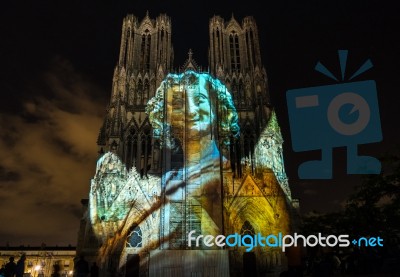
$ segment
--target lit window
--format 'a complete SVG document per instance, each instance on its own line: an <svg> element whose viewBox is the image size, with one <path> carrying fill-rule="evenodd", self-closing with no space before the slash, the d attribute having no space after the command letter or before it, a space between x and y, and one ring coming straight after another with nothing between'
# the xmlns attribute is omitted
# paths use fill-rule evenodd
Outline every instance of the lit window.
<svg viewBox="0 0 400 277"><path fill-rule="evenodd" d="M240 70L240 58L239 39L238 34L234 31L230 34L229 39L230 50L231 62L231 66L232 70Z"/></svg>
<svg viewBox="0 0 400 277"><path fill-rule="evenodd" d="M131 232L128 237L127 240L127 247L142 247L142 232L140 227L138 226L136 226Z"/></svg>

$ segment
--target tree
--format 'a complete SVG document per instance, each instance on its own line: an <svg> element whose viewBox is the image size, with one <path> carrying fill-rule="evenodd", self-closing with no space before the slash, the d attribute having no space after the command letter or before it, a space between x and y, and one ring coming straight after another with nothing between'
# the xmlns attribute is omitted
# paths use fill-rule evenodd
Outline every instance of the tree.
<svg viewBox="0 0 400 277"><path fill-rule="evenodd" d="M365 175L360 185L356 186L355 191L348 199L345 209L334 213L322 214L316 214L303 218L302 231L308 234L319 232L335 234L348 234L351 236L375 236L379 235L387 237L400 237L400 155L396 154L390 154L381 159L383 166L382 174L376 175Z"/></svg>
<svg viewBox="0 0 400 277"><path fill-rule="evenodd" d="M382 159L383 169L381 174L377 175L370 175L366 176L360 186L356 187L356 191L348 200L345 211L345 215L353 222L355 235L368 235L375 236L379 234L387 238L395 237L399 237L400 231L400 156L397 154L393 154Z"/></svg>

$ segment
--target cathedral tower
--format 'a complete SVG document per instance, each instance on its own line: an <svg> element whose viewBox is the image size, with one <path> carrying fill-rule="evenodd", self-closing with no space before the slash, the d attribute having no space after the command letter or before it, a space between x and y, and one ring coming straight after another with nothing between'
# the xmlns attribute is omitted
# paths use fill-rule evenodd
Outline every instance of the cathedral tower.
<svg viewBox="0 0 400 277"><path fill-rule="evenodd" d="M111 150L119 155L128 168L135 167L142 175L150 172L159 172L159 160L153 159L159 150L152 139L150 125L145 110L146 104L154 95L157 88L167 73L171 71L173 60L173 50L171 40L171 19L163 13L155 19L151 19L148 14L141 21L133 15L126 16L123 21L119 59L114 71L110 103L107 108L107 114L97 140L100 154Z"/></svg>
<svg viewBox="0 0 400 277"><path fill-rule="evenodd" d="M216 16L210 19L209 26L210 45L209 46L209 63L211 74L218 77L227 86L233 97L236 108L238 110L241 133L240 139L236 141L231 151L231 158L232 166L238 176L242 176L242 169L241 162L243 158L248 157L252 165L254 164L254 147L256 142L267 123L271 114L271 108L269 98L269 94L266 71L261 62L260 50L257 25L253 17L245 17L240 25L232 15L231 19L226 22L223 18Z"/></svg>

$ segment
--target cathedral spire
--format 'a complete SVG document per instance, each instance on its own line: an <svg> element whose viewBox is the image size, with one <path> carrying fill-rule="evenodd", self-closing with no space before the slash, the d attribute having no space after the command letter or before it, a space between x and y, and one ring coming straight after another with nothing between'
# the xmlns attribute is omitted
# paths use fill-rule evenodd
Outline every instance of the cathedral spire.
<svg viewBox="0 0 400 277"><path fill-rule="evenodd" d="M188 58L185 62L183 66L181 67L181 71L185 71L192 70L197 72L201 71L201 70L194 59L193 58L193 54L192 49L189 49L188 54Z"/></svg>
<svg viewBox="0 0 400 277"><path fill-rule="evenodd" d="M191 48L190 47L188 54L188 59L191 60L192 60L192 57L193 53Z"/></svg>

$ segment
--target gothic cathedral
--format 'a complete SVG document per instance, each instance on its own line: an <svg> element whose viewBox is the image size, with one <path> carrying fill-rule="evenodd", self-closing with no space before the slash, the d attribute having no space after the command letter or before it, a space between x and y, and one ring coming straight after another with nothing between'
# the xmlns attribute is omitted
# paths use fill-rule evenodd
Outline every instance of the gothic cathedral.
<svg viewBox="0 0 400 277"><path fill-rule="evenodd" d="M260 48L256 23L253 17L245 17L240 24L232 17L228 22L216 15L209 22L209 70L203 71L197 64L190 49L186 62L177 70L173 69L174 54L171 37L172 31L171 20L165 13L152 20L148 14L141 20L133 15L126 16L123 21L119 60L114 70L111 98L98 138L99 157L88 200L81 200L85 208L79 232L77 252L100 264L102 276L278 276L285 268L286 256L279 247L265 246L259 236L290 234L294 229L293 219L298 201L292 199L284 166L282 147L283 140L275 113L270 103L266 71L261 63Z"/></svg>

